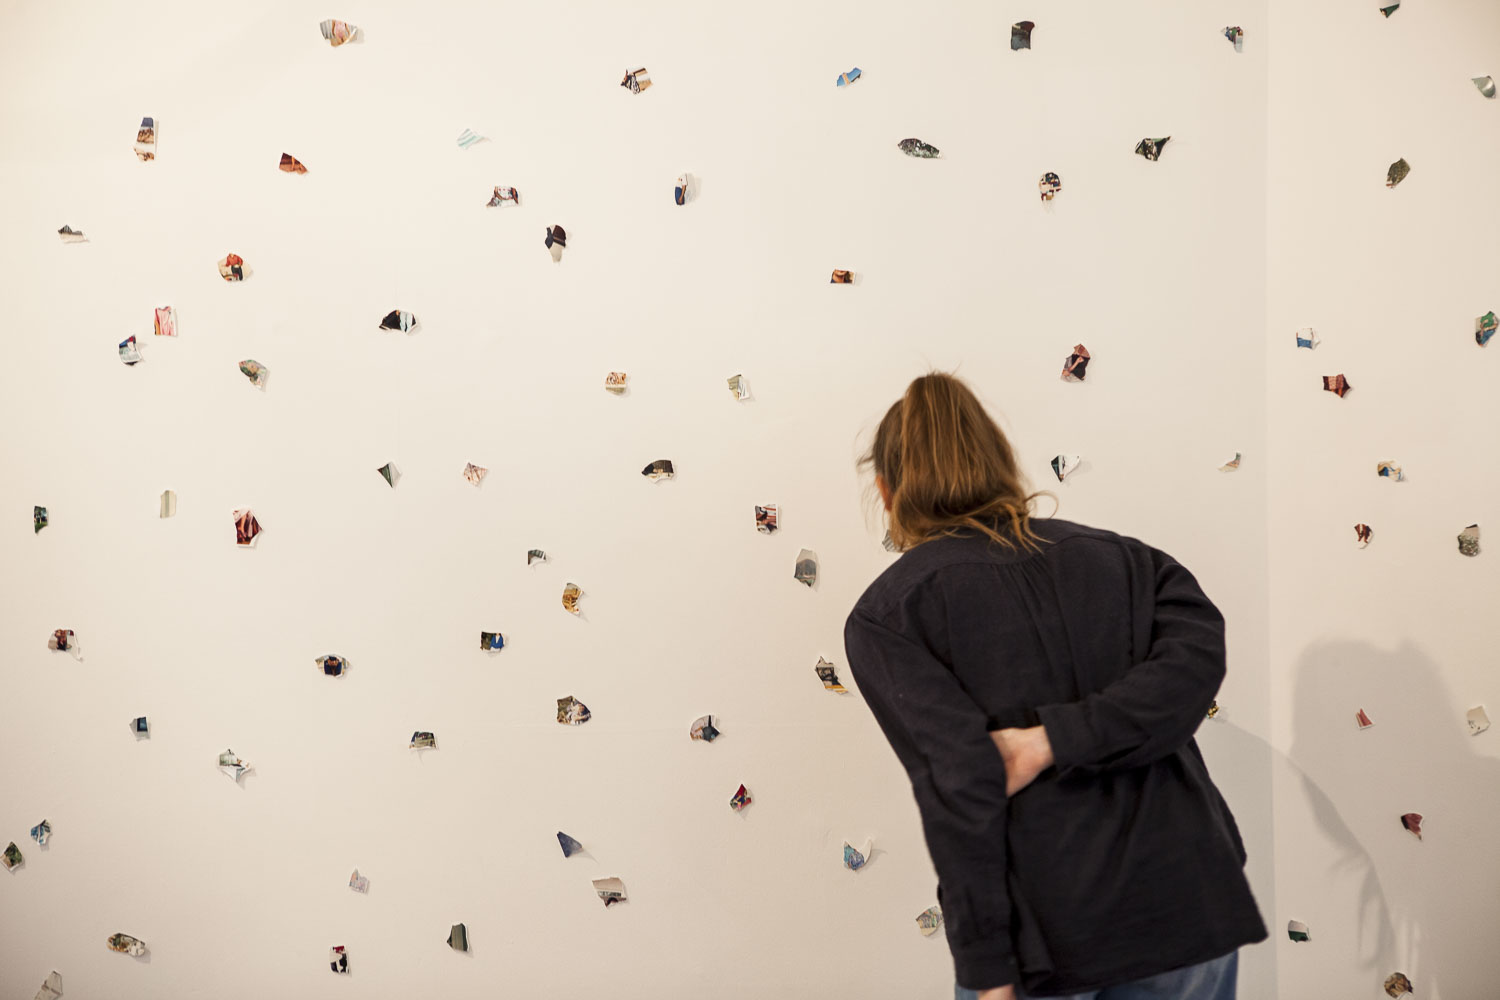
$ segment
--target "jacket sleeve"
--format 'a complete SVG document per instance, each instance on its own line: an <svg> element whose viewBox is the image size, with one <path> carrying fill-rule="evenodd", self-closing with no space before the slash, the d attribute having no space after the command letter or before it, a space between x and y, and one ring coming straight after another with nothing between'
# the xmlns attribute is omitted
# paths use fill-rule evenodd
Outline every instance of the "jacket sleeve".
<svg viewBox="0 0 1500 1000"><path fill-rule="evenodd" d="M1005 766L987 728L987 717L944 663L923 645L855 611L846 624L845 641L849 666L861 693L911 779L930 853L939 877L944 922L959 984L975 990L1014 984L1020 978L1011 942L1006 839L1007 804Z"/></svg>
<svg viewBox="0 0 1500 1000"><path fill-rule="evenodd" d="M1048 735L1059 772L1078 771L1092 773L1138 767L1171 755L1189 743L1212 703L1225 674L1224 619L1187 569L1165 553L1131 540L1129 551L1136 648L1146 648L1145 656L1106 687L1075 702L1040 707L1036 712Z"/></svg>

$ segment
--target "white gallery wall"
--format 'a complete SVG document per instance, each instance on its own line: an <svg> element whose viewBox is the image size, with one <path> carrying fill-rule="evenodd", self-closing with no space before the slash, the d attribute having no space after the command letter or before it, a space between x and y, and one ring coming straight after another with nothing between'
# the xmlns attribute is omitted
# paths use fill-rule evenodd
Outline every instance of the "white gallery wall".
<svg viewBox="0 0 1500 1000"><path fill-rule="evenodd" d="M17 841L26 865L0 879L0 993L28 997L54 967L71 997L558 996L584 988L620 997L949 997L952 969L943 940L916 931L936 886L905 777L858 696L826 693L812 671L820 655L843 670L842 621L863 589L889 562L853 463L887 405L930 366L967 377L1012 434L1034 484L1058 495L1061 515L1146 538L1190 566L1229 618L1231 670L1201 743L1243 827L1267 923L1285 922L1279 901L1331 877L1300 845L1318 818L1281 791L1298 827L1272 829L1273 753L1289 753L1304 657L1340 613L1342 643L1366 643L1392 663L1373 740L1400 741L1399 702L1438 696L1395 686L1410 645L1454 688L1479 663L1456 663L1488 562L1444 561L1443 539L1478 517L1481 386L1464 318L1483 311L1489 256L1466 191L1442 177L1485 167L1459 157L1490 108L1452 83L1463 109L1442 129L1373 62L1363 88L1327 77L1324 107L1294 107L1291 26L1272 41L1263 2L1184 4L682 5L570 3L8 4L0 16L1 272L11 330L0 380L0 560L8 580L0 631L0 842ZM1408 108L1417 135L1272 148L1273 195L1316 206L1374 178L1361 234L1327 242L1274 199L1267 247L1268 92L1286 129L1328 125L1352 103ZM1309 904L1323 988L1346 982L1354 960L1330 955L1353 917ZM1272 998L1291 946L1283 934L1245 954L1242 995ZM1347 400L1283 401L1313 368L1341 357L1358 389ZM1384 163L1404 153L1416 168L1392 220L1374 221ZM1378 810L1393 846L1451 858L1437 804L1428 844L1401 843L1406 797ZM1306 736L1334 769L1350 713L1340 696ZM1333 502L1337 469L1369 476L1371 514ZM1389 447L1408 463L1413 481L1379 494L1372 464ZM248 505L265 528L253 550L236 548L230 511ZM158 119L158 159L141 164L130 150L141 115ZM1471 269L1470 294L1434 294L1439 260ZM1462 795L1470 780L1412 765L1404 780ZM331 49L316 27L327 16L359 25L363 41ZM1291 327L1329 328L1315 358L1289 358ZM871 837L878 850L859 874L841 868L841 842ZM587 726L557 726L554 701L572 694L593 709ZM799 548L817 551L822 579L811 591L791 578ZM1057 376L1078 341L1094 354L1084 385ZM589 880L622 876L630 901L605 910ZM691 720L711 711L725 735L710 746L687 739ZM227 747L255 766L238 786L213 766ZM84 661L45 649L54 628L76 630ZM1059 451L1083 455L1084 469L1059 485L1047 465ZM752 505L781 504L782 531L756 534ZM153 307L177 308L178 339L151 336ZM214 263L233 251L251 268L245 282L220 281ZM943 150L936 161L903 157L895 143L914 135ZM1338 448L1298 435L1317 404ZM673 178L689 170L701 185L692 205L672 204ZM1009 51L1009 24L1036 20L1032 51ZM145 940L147 959L108 952L115 931ZM348 946L352 974L336 980L325 964L330 945ZM394 308L417 314L411 335L376 329ZM1344 544L1356 518L1377 526L1369 552ZM652 484L639 470L659 457L676 463L676 479ZM1169 136L1159 163L1131 154L1141 137ZM1419 239L1424 211L1454 220L1443 238ZM485 208L493 185L517 186L520 207ZM569 232L560 265L541 246L550 224ZM271 369L263 391L236 370L249 357ZM584 588L580 619L559 606L566 581ZM655 85L637 96L617 84L641 65ZM1035 183L1050 169L1064 191L1043 207ZM115 345L133 333L145 360L122 366ZM346 677L323 677L314 657L347 656ZM1478 768L1458 729L1441 752ZM460 920L473 942L466 956L443 943ZM44 816L55 830L45 850L25 835ZM479 651L479 630L505 633L502 653ZM755 395L736 403L724 380L739 372ZM742 781L756 801L739 815L727 803ZM610 370L629 372L628 395L605 393ZM1315 281L1325 265L1347 286L1335 297ZM307 164L305 177L275 169L283 151ZM407 749L417 729L436 733L436 751ZM156 516L162 490L178 493L176 517ZM479 488L462 479L466 461L491 469ZM1226 23L1246 27L1243 53L1221 36ZM372 880L368 896L346 887L355 866ZM1279 275L1267 318L1267 249ZM564 860L557 830L588 848ZM1272 51L1289 77L1267 83ZM1414 908L1396 933L1426 927ZM458 149L465 127L490 140ZM61 245L64 223L90 242Z"/></svg>

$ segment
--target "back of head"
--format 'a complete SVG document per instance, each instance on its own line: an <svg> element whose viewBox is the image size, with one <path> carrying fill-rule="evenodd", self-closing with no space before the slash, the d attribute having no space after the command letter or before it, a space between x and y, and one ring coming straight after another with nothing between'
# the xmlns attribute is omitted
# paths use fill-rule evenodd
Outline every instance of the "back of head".
<svg viewBox="0 0 1500 1000"><path fill-rule="evenodd" d="M870 467L889 489L889 530L892 543L900 550L968 529L979 531L1004 546L1034 549L1038 540L1029 525L1032 503L1039 494L1028 493L1008 440L964 381L945 373L930 373L914 380L899 401L892 405L879 425L872 447L859 464Z"/></svg>

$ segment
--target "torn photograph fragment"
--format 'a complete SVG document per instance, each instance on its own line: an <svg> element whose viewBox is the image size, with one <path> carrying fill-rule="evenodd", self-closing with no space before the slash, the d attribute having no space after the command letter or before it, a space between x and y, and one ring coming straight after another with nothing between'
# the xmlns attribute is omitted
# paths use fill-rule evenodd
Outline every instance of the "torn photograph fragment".
<svg viewBox="0 0 1500 1000"><path fill-rule="evenodd" d="M321 22L319 26L322 37L330 43L331 47L337 47L355 39L359 31L358 27L340 20L328 19Z"/></svg>
<svg viewBox="0 0 1500 1000"><path fill-rule="evenodd" d="M1152 162L1158 161L1166 144L1170 141L1171 136L1159 138L1142 138L1135 148L1135 153Z"/></svg>
<svg viewBox="0 0 1500 1000"><path fill-rule="evenodd" d="M547 228L544 241L544 245L549 251L555 263L560 262L563 252L566 247L567 233L561 225L552 225Z"/></svg>
<svg viewBox="0 0 1500 1000"><path fill-rule="evenodd" d="M141 162L155 160L156 140L156 124L154 118L148 116L142 118L138 129L134 147L135 154Z"/></svg>
<svg viewBox="0 0 1500 1000"><path fill-rule="evenodd" d="M570 695L556 700L557 707L556 720L558 724L577 726L587 723L591 718L591 713L587 706Z"/></svg>
<svg viewBox="0 0 1500 1000"><path fill-rule="evenodd" d="M32 827L29 832L32 839L40 846L45 846L52 832L52 828L49 821L43 819L40 823Z"/></svg>
<svg viewBox="0 0 1500 1000"><path fill-rule="evenodd" d="M379 475L387 482L390 487L394 488L400 476L399 472L392 463L387 463L376 470Z"/></svg>
<svg viewBox="0 0 1500 1000"><path fill-rule="evenodd" d="M840 269L834 269L831 274L830 283L835 284L853 284L853 276L851 271Z"/></svg>
<svg viewBox="0 0 1500 1000"><path fill-rule="evenodd" d="M499 651L503 649L505 645L505 640L502 633L481 631L480 636L480 649L483 651Z"/></svg>
<svg viewBox="0 0 1500 1000"><path fill-rule="evenodd" d="M1462 530L1457 537L1458 549L1463 556L1475 557L1480 554L1480 527L1476 524L1471 524Z"/></svg>
<svg viewBox="0 0 1500 1000"><path fill-rule="evenodd" d="M1062 189L1061 179L1057 173L1048 171L1042 175L1038 184L1041 202L1051 202Z"/></svg>
<svg viewBox="0 0 1500 1000"><path fill-rule="evenodd" d="M742 374L737 374L729 377L726 381L730 391L736 401L743 401L750 398L751 394L747 381Z"/></svg>
<svg viewBox="0 0 1500 1000"><path fill-rule="evenodd" d="M1381 461L1377 463L1377 475L1384 478L1397 482L1405 480L1403 469L1398 462L1388 460L1386 461Z"/></svg>
<svg viewBox="0 0 1500 1000"><path fill-rule="evenodd" d="M814 587L818 578L818 561L815 553L808 549L804 548L799 551L794 567L794 579L810 588Z"/></svg>
<svg viewBox="0 0 1500 1000"><path fill-rule="evenodd" d="M770 504L763 506L754 504L754 519L757 532L765 534L771 534L778 530L779 510L778 505Z"/></svg>
<svg viewBox="0 0 1500 1000"><path fill-rule="evenodd" d="M1490 728L1490 720L1483 705L1472 707L1466 714L1466 721L1470 735L1478 735Z"/></svg>
<svg viewBox="0 0 1500 1000"><path fill-rule="evenodd" d="M1342 398L1352 387L1345 376L1341 373L1333 376L1322 376L1323 389Z"/></svg>
<svg viewBox="0 0 1500 1000"><path fill-rule="evenodd" d="M1388 19L1401 5L1400 1L1396 3L1379 7L1380 12Z"/></svg>
<svg viewBox="0 0 1500 1000"><path fill-rule="evenodd" d="M1075 472L1081 464L1082 460L1080 456L1060 454L1052 458L1051 465L1052 469L1059 482L1064 481L1067 476Z"/></svg>
<svg viewBox="0 0 1500 1000"><path fill-rule="evenodd" d="M219 754L217 760L217 767L223 773L237 781L248 771L252 769L252 765L237 756L230 748Z"/></svg>
<svg viewBox="0 0 1500 1000"><path fill-rule="evenodd" d="M626 890L623 881L618 877L606 877L592 880L593 887L606 908L610 906L627 900Z"/></svg>
<svg viewBox="0 0 1500 1000"><path fill-rule="evenodd" d="M1084 345L1077 344L1065 361L1061 374L1062 381L1081 382L1085 381L1087 368L1091 355Z"/></svg>
<svg viewBox="0 0 1500 1000"><path fill-rule="evenodd" d="M488 141L488 137L478 134L467 128L465 128L455 140L460 149L466 150L478 143L484 141Z"/></svg>
<svg viewBox="0 0 1500 1000"><path fill-rule="evenodd" d="M282 172L290 174L307 174L307 168L298 160L287 153L283 152L280 156L278 169Z"/></svg>
<svg viewBox="0 0 1500 1000"><path fill-rule="evenodd" d="M218 262L218 269L221 276L226 282L238 282L244 279L247 269L243 258L233 253L229 253Z"/></svg>
<svg viewBox="0 0 1500 1000"><path fill-rule="evenodd" d="M518 190L513 186L493 186L493 191L490 200L486 203L486 207L501 207L507 204L519 205L519 197Z"/></svg>
<svg viewBox="0 0 1500 1000"><path fill-rule="evenodd" d="M1031 48L1032 33L1035 27L1034 21L1022 21L1013 24L1011 28L1010 47L1012 51L1027 50Z"/></svg>
<svg viewBox="0 0 1500 1000"><path fill-rule="evenodd" d="M628 387L628 374L623 372L609 372L606 376L604 386L607 391L615 395L623 395Z"/></svg>
<svg viewBox="0 0 1500 1000"><path fill-rule="evenodd" d="M626 71L620 85L635 95L651 87L652 83L647 69L643 67L638 69Z"/></svg>
<svg viewBox="0 0 1500 1000"><path fill-rule="evenodd" d="M694 720L690 727L690 739L710 743L721 734L714 724L714 716L706 715Z"/></svg>
<svg viewBox="0 0 1500 1000"><path fill-rule="evenodd" d="M251 546L262 529L250 508L234 510L232 515L236 533L236 545L243 547Z"/></svg>
<svg viewBox="0 0 1500 1000"><path fill-rule="evenodd" d="M850 85L861 78L862 72L860 68L855 67L850 70L840 75L836 81L836 87L846 87Z"/></svg>
<svg viewBox="0 0 1500 1000"><path fill-rule="evenodd" d="M1213 699L1204 716L1208 719L1215 719L1222 710L1215 699Z"/></svg>
<svg viewBox="0 0 1500 1000"><path fill-rule="evenodd" d="M379 329L396 331L409 333L415 330L419 324L413 313L399 310L392 310L382 318L379 324Z"/></svg>
<svg viewBox="0 0 1500 1000"><path fill-rule="evenodd" d="M24 857L15 842L10 842L0 857L0 862L7 871L13 871L24 864Z"/></svg>
<svg viewBox="0 0 1500 1000"><path fill-rule="evenodd" d="M55 629L48 640L47 646L50 650L68 652L77 660L82 661L82 656L80 647L74 631L70 629Z"/></svg>
<svg viewBox="0 0 1500 1000"><path fill-rule="evenodd" d="M1373 530L1369 525L1362 523L1357 523L1354 527L1358 547L1362 548L1367 547L1371 540L1373 535Z"/></svg>
<svg viewBox="0 0 1500 1000"><path fill-rule="evenodd" d="M685 172L679 175L674 183L674 192L673 196L674 204L684 206L692 199L693 191L693 179L691 174Z"/></svg>
<svg viewBox="0 0 1500 1000"><path fill-rule="evenodd" d="M847 689L840 682L833 664L820 656L815 668L815 673L824 686L826 690L838 693L847 693Z"/></svg>
<svg viewBox="0 0 1500 1000"><path fill-rule="evenodd" d="M69 225L65 225L57 231L62 243L76 243L87 242L87 237L83 232L75 230Z"/></svg>
<svg viewBox="0 0 1500 1000"><path fill-rule="evenodd" d="M1422 831L1423 815L1416 813L1409 813L1401 815L1401 826L1415 836L1418 840L1422 840Z"/></svg>
<svg viewBox="0 0 1500 1000"><path fill-rule="evenodd" d="M329 952L329 959L331 970L338 974L347 974L349 970L348 965L348 958L345 946L332 946Z"/></svg>
<svg viewBox="0 0 1500 1000"><path fill-rule="evenodd" d="M257 388L264 388L268 379L269 369L260 363L252 359L247 359L239 362L238 366L241 373Z"/></svg>
<svg viewBox="0 0 1500 1000"><path fill-rule="evenodd" d="M732 796L729 804L733 811L740 812L753 802L752 796L744 784L740 784L737 790Z"/></svg>
<svg viewBox="0 0 1500 1000"><path fill-rule="evenodd" d="M127 366L132 366L139 363L142 359L135 336L131 335L125 340L119 343L118 348L120 360Z"/></svg>
<svg viewBox="0 0 1500 1000"><path fill-rule="evenodd" d="M536 562L546 562L548 559L547 553L543 550L537 549L530 549L527 553L527 566L531 565Z"/></svg>
<svg viewBox="0 0 1500 1000"><path fill-rule="evenodd" d="M177 498L175 492L171 490L165 490L161 495L159 503L159 518L163 519L175 516L177 505Z"/></svg>
<svg viewBox="0 0 1500 1000"><path fill-rule="evenodd" d="M1308 942L1310 939L1309 928L1305 923L1295 920L1289 920L1287 928L1289 939L1294 942Z"/></svg>
<svg viewBox="0 0 1500 1000"><path fill-rule="evenodd" d="M941 156L938 148L917 138L912 137L898 141L898 148L906 155L917 158L935 158Z"/></svg>
<svg viewBox="0 0 1500 1000"><path fill-rule="evenodd" d="M107 940L107 947L112 951L129 955L133 957L139 957L145 955L148 949L145 943L139 939L123 933L117 933L110 936Z"/></svg>
<svg viewBox="0 0 1500 1000"><path fill-rule="evenodd" d="M1500 323L1495 312L1491 311L1476 319L1475 334L1475 339L1478 346L1485 347L1494 334Z"/></svg>
<svg viewBox="0 0 1500 1000"><path fill-rule="evenodd" d="M1387 188L1393 188L1400 184L1411 172L1411 165L1403 158L1389 165L1386 183Z"/></svg>
<svg viewBox="0 0 1500 1000"><path fill-rule="evenodd" d="M1365 730L1371 728L1374 724L1370 717L1364 709L1361 708L1356 711L1356 723L1359 730Z"/></svg>
<svg viewBox="0 0 1500 1000"><path fill-rule="evenodd" d="M147 717L138 717L130 721L129 727L131 731L138 739L149 738L150 734L149 722Z"/></svg>
<svg viewBox="0 0 1500 1000"><path fill-rule="evenodd" d="M1235 452L1233 456L1218 467L1219 471L1224 472L1231 472L1239 469L1242 461L1242 453Z"/></svg>
<svg viewBox="0 0 1500 1000"><path fill-rule="evenodd" d="M415 731L410 739L409 746L410 749L436 749L437 747L434 733L426 731Z"/></svg>
<svg viewBox="0 0 1500 1000"><path fill-rule="evenodd" d="M176 327L175 310L171 305L164 307L159 307L154 310L154 336L176 337L177 333Z"/></svg>
<svg viewBox="0 0 1500 1000"><path fill-rule="evenodd" d="M478 487L489 472L488 468L480 467L471 463L466 463L463 473L464 480Z"/></svg>
<svg viewBox="0 0 1500 1000"><path fill-rule="evenodd" d="M338 677L343 675L347 665L343 657L333 654L327 654L316 658L315 663L326 676Z"/></svg>
<svg viewBox="0 0 1500 1000"><path fill-rule="evenodd" d="M654 482L674 478L675 472L672 461L667 459L660 459L650 463L643 468L642 475Z"/></svg>
<svg viewBox="0 0 1500 1000"><path fill-rule="evenodd" d="M1296 348L1314 349L1321 342L1312 328L1304 328L1295 332L1296 344Z"/></svg>
<svg viewBox="0 0 1500 1000"><path fill-rule="evenodd" d="M898 547L891 536L889 530L886 530L882 538L881 544L885 551L893 553L898 551Z"/></svg>
<svg viewBox="0 0 1500 1000"><path fill-rule="evenodd" d="M1384 990L1391 998L1397 998L1414 992L1413 986L1409 978L1404 974L1397 972L1388 976L1384 983ZM1401 5L1397 4L1385 10L1393 10Z"/></svg>
<svg viewBox="0 0 1500 1000"><path fill-rule="evenodd" d="M1226 26L1223 30L1224 37L1231 42L1237 52L1243 51L1243 42L1244 32L1240 26Z"/></svg>
<svg viewBox="0 0 1500 1000"><path fill-rule="evenodd" d="M354 891L361 893L368 893L370 883L368 878L361 875L357 867L351 874L349 881L349 887Z"/></svg>
<svg viewBox="0 0 1500 1000"><path fill-rule="evenodd" d="M34 534L38 533L49 524L49 520L48 511L46 507L34 505Z"/></svg>
<svg viewBox="0 0 1500 1000"><path fill-rule="evenodd" d="M447 941L448 946L456 951L467 952L469 947L467 928L463 923L452 925Z"/></svg>
<svg viewBox="0 0 1500 1000"><path fill-rule="evenodd" d="M576 616L580 614L579 600L583 594L581 588L575 584L570 582L565 585L562 595L562 607L568 612Z"/></svg>
<svg viewBox="0 0 1500 1000"><path fill-rule="evenodd" d="M580 842L562 831L558 831L556 836L565 859L583 852L584 848Z"/></svg>
<svg viewBox="0 0 1500 1000"><path fill-rule="evenodd" d="M846 869L853 871L858 871L865 867L872 852L872 840L867 838L861 848L856 848L847 841L843 842L843 864Z"/></svg>
<svg viewBox="0 0 1500 1000"><path fill-rule="evenodd" d="M932 906L925 910L916 917L916 922L919 930L924 937L930 936L938 930L942 922L942 915L939 906Z"/></svg>
<svg viewBox="0 0 1500 1000"><path fill-rule="evenodd" d="M63 994L62 980L60 974L54 970L48 976L36 994L33 1000L58 1000Z"/></svg>

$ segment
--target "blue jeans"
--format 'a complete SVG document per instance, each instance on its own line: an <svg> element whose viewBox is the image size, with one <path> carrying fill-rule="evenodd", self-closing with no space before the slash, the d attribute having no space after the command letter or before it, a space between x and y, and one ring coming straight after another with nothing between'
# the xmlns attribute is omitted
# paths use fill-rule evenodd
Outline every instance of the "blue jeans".
<svg viewBox="0 0 1500 1000"><path fill-rule="evenodd" d="M1065 997L1035 997L1017 992L1025 1000L1235 1000L1237 975L1237 951L1218 959L1129 983ZM961 986L955 986L955 1000L977 1000L977 992Z"/></svg>

